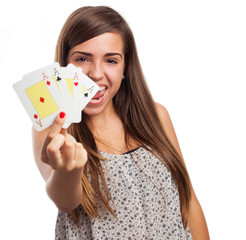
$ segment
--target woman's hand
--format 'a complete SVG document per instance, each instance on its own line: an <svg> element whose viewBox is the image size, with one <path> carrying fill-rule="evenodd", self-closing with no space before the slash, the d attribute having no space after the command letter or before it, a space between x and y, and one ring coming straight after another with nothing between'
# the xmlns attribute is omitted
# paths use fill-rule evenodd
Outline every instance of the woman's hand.
<svg viewBox="0 0 246 240"><path fill-rule="evenodd" d="M81 179L84 167L87 161L87 153L82 144L77 142L71 135L67 133L67 130L62 128L65 121L65 113L59 113L51 127L40 132L33 129L33 145L35 161L46 183L46 190L48 195L59 209L64 212L70 212L79 206L83 193Z"/></svg>
<svg viewBox="0 0 246 240"><path fill-rule="evenodd" d="M82 144L77 142L71 135L67 133L67 130L62 128L65 121L65 115L62 111L56 118L49 131L45 140L44 141L43 146L41 152L41 161L49 165L54 170L68 173L77 170L82 170L87 161L87 151L83 148Z"/></svg>

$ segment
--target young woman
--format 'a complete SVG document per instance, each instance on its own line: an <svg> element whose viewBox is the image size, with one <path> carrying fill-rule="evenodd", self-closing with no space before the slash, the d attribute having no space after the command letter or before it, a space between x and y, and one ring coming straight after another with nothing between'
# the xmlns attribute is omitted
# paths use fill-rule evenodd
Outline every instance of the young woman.
<svg viewBox="0 0 246 240"><path fill-rule="evenodd" d="M67 114L61 112L50 128L40 132L33 131L34 154L37 165L46 183L47 192L49 196L59 209L56 228L56 239L209 239L208 231L203 213L191 185L171 120L167 111L162 105L154 102L144 79L137 53L134 38L129 27L123 18L115 11L108 7L85 7L77 10L68 18L60 34L57 45L55 60L59 62L62 67L70 63L82 68L83 72L100 86L100 90L83 110L82 122L74 124L67 130L62 128Z"/></svg>

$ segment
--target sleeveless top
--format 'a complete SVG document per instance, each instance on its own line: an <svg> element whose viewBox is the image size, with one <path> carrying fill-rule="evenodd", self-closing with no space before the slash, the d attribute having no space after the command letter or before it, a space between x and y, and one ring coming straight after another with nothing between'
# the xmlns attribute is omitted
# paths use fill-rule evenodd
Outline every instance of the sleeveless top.
<svg viewBox="0 0 246 240"><path fill-rule="evenodd" d="M82 240L86 239L105 240L120 240L124 239L131 240L162 240L166 239L173 240L177 240L192 239L188 226L185 230L182 223L180 208L179 195L177 187L165 165L151 153L142 147L140 147L135 150L122 155L115 155L106 153L99 151L100 155L109 160L101 160L102 167L105 177L112 199L109 203L117 216L117 219L110 213L103 211L103 207L99 209L100 218L91 218L87 215L82 206L78 207L79 221L79 228L75 223L70 213L58 212L55 235L55 240Z"/></svg>

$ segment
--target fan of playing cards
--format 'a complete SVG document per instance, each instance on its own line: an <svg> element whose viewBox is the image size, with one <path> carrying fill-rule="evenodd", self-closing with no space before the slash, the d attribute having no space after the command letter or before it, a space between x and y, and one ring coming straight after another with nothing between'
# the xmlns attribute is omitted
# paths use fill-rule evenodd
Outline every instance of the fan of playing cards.
<svg viewBox="0 0 246 240"><path fill-rule="evenodd" d="M99 91L99 86L95 83L83 73L81 68L78 68L71 64L66 67L61 67L57 62L43 68L23 76L23 79L15 83L13 86L33 123L36 130L40 131L50 126L60 111L65 111L67 118L63 127L66 128L72 123L77 123L81 121L81 112L93 97Z"/></svg>

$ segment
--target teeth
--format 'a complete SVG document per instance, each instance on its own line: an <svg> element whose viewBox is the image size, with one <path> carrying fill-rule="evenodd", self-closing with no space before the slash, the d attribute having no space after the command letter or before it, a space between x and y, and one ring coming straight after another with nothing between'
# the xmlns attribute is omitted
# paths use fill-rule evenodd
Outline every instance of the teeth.
<svg viewBox="0 0 246 240"><path fill-rule="evenodd" d="M100 86L99 91L101 91L107 88L105 87L107 86Z"/></svg>

